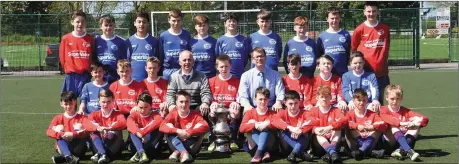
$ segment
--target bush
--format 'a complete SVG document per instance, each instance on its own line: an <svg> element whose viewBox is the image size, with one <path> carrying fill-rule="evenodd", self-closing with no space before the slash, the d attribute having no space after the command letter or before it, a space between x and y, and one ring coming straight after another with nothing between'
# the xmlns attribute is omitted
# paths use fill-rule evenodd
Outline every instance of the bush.
<svg viewBox="0 0 459 164"><path fill-rule="evenodd" d="M47 43L45 44L52 43L58 43L59 41L59 37L43 37L37 38L36 36L32 35L27 35L14 34L10 35L4 35L1 37L1 41L4 45L19 44L35 44L42 43L40 44Z"/></svg>

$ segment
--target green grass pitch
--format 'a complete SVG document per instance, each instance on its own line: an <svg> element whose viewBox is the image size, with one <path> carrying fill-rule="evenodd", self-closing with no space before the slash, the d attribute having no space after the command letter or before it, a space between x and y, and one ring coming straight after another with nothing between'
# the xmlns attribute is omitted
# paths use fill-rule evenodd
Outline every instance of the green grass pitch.
<svg viewBox="0 0 459 164"><path fill-rule="evenodd" d="M59 105L59 95L63 79L59 76L46 78L36 78L2 77L0 90L1 104L2 109L0 114L1 130L0 138L1 138L0 158L2 163L51 163L51 156L55 155L53 149L54 141L46 136L46 130L55 113L64 112ZM400 84L404 89L404 99L402 104L429 117L430 121L427 127L421 130L421 137L416 144L415 150L421 154L420 159L425 163L454 163L458 161L457 151L458 139L458 109L457 105L458 95L458 70L411 70L403 71L393 70L390 74L392 84ZM236 152L230 158L212 156L206 151L201 151L201 155L198 156L197 163L247 163L251 160L246 152ZM378 160L372 159L360 161L357 163L413 163L409 160L399 161L389 157ZM123 160L113 161L117 163L129 163L130 154L123 152ZM164 152L161 160L153 160L152 163L170 163L167 159L168 154ZM287 163L285 159L278 159L272 163ZM357 161L345 158L344 163L356 163ZM320 164L324 162L316 159ZM87 159L84 163L91 163Z"/></svg>

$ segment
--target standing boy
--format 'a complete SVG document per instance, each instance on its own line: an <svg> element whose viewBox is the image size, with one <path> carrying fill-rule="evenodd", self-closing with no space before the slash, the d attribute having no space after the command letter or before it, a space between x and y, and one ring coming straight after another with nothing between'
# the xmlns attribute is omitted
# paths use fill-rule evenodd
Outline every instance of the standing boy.
<svg viewBox="0 0 459 164"><path fill-rule="evenodd" d="M190 39L189 44L189 48L193 55L194 59L194 69L203 73L209 78L214 77L216 74L215 63L215 59L217 55L215 52L215 47L217 40L210 35L208 33L209 26L208 21L209 23L209 18L205 15L199 14L194 19L196 32L197 34L195 37Z"/></svg>
<svg viewBox="0 0 459 164"><path fill-rule="evenodd" d="M78 113L81 114L87 114L87 115L93 112L100 110L99 100L98 96L100 91L104 89L108 89L109 88L109 84L105 81L104 80L104 71L101 64L97 62L92 64L90 68L91 74L94 79L94 81L86 83L83 88L80 97L81 98L80 107Z"/></svg>

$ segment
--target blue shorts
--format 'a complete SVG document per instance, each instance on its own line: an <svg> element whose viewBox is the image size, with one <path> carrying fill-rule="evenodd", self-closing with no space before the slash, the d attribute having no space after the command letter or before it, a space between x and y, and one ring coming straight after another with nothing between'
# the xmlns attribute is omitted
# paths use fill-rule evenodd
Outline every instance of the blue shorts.
<svg viewBox="0 0 459 164"><path fill-rule="evenodd" d="M379 87L379 101L381 104L382 106L384 103L384 93L385 89L390 83L390 81L389 76L380 76L382 77L377 77L377 81L379 86L378 89Z"/></svg>
<svg viewBox="0 0 459 164"><path fill-rule="evenodd" d="M91 78L90 74L87 72L82 73L84 74L79 74L71 72L72 73L66 74L62 88L62 92L61 93L65 91L71 91L75 93L78 97L81 97L81 95L80 95L84 85L89 82L90 82Z"/></svg>

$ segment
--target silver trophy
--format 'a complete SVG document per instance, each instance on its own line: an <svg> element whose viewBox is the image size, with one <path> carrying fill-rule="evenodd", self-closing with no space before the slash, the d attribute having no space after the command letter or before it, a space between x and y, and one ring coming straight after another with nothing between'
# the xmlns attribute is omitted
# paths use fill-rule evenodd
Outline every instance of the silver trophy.
<svg viewBox="0 0 459 164"><path fill-rule="evenodd" d="M218 107L215 112L215 115L213 119L211 119L213 124L213 135L215 135L215 139L213 142L215 143L215 147L213 151L224 152L231 152L230 144L231 138L230 139L231 129L228 123L229 117L229 109L224 107L224 103L220 103Z"/></svg>

